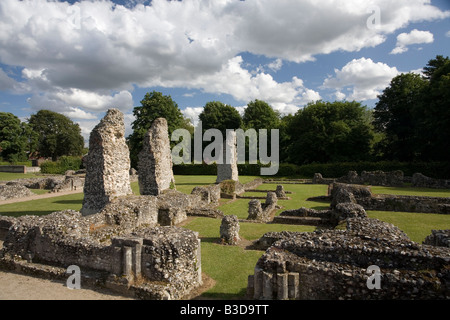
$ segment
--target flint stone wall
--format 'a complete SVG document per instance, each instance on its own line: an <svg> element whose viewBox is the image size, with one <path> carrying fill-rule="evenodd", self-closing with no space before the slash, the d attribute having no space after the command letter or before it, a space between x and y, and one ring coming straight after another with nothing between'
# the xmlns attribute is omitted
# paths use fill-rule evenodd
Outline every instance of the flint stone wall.
<svg viewBox="0 0 450 320"><path fill-rule="evenodd" d="M0 217L0 227L7 230L3 248L0 252L0 265L8 265L19 258L35 263L57 265L66 268L70 265L106 273L113 277L120 279L124 277L132 284L136 281L144 281L143 296L158 299L179 299L201 284L201 272L200 241L197 233L177 227L151 227L154 217L145 222L146 212L136 213L132 205L119 201L113 210L122 209L126 217L119 221L114 219L120 216L115 210L115 216L108 215L107 211L84 218L79 212L68 210L43 217L29 216L17 218ZM142 200L147 206L150 198ZM147 207L135 205L145 211ZM147 291L147 285L154 289ZM159 292L152 292L157 288Z"/></svg>
<svg viewBox="0 0 450 320"><path fill-rule="evenodd" d="M139 155L138 172L140 192L143 195L152 195L157 196L163 191L175 186L175 181L172 168L173 168L167 120L163 118L158 118L153 122L151 127L144 138L142 150Z"/></svg>
<svg viewBox="0 0 450 320"><path fill-rule="evenodd" d="M432 231L431 235L427 236L423 243L424 244L436 246L449 247L450 249L450 230L432 230Z"/></svg>
<svg viewBox="0 0 450 320"><path fill-rule="evenodd" d="M34 193L32 192L27 188L23 186L19 185L3 185L5 186L0 186L0 201L20 198L29 197L34 195Z"/></svg>
<svg viewBox="0 0 450 320"><path fill-rule="evenodd" d="M258 199L254 199L249 202L248 215L247 220L251 220L261 222L268 222L272 220L272 216L274 212L279 208L277 204L278 200L277 196L275 192L268 192L267 194L265 203L262 204Z"/></svg>
<svg viewBox="0 0 450 320"><path fill-rule="evenodd" d="M330 191L332 200L331 207L334 208L338 203L347 202L356 203L364 207L365 210L385 211L408 212L435 213L446 214L450 214L450 198L438 197L411 196L389 195L373 195L369 187L357 185L334 183Z"/></svg>
<svg viewBox="0 0 450 320"><path fill-rule="evenodd" d="M347 220L347 230L317 231L313 233L292 233L288 232L267 234L259 242L269 247L257 263L254 275L249 277L248 290L249 297L255 299L365 299L448 299L450 295L450 272L448 268L450 249L421 245L411 241L401 230L389 224L373 219L352 218ZM381 290L368 290L367 280L371 274L367 274L367 268L372 265L380 266L381 272Z"/></svg>
<svg viewBox="0 0 450 320"><path fill-rule="evenodd" d="M232 245L236 245L240 240L239 234L240 228L239 221L237 217L238 216L225 216L222 220L220 228L220 237L223 243L225 244Z"/></svg>
<svg viewBox="0 0 450 320"><path fill-rule="evenodd" d="M81 211L84 215L88 215L96 213L103 209L113 198L132 194L129 171L130 167L129 150L125 140L125 130L123 113L116 109L110 109L105 116L93 130L90 135L89 148L89 153L85 158L86 172L83 207Z"/></svg>
<svg viewBox="0 0 450 320"><path fill-rule="evenodd" d="M442 179L434 179L426 176L420 173L415 173L412 178L411 182L413 187L435 188L450 188L450 180Z"/></svg>

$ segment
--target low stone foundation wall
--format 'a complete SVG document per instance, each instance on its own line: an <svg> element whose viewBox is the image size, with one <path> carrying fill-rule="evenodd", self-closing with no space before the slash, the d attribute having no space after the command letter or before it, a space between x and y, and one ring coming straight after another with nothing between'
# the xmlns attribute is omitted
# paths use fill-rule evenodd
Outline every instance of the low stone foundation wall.
<svg viewBox="0 0 450 320"><path fill-rule="evenodd" d="M442 214L450 214L450 198L438 197L409 196L393 195L373 195L371 192L370 187L357 185L348 184L334 183L331 187L330 193L332 202L331 203L331 207L332 207L341 202L353 202L363 206L365 210L385 211L406 212L435 213Z"/></svg>
<svg viewBox="0 0 450 320"><path fill-rule="evenodd" d="M257 263L254 275L249 277L247 292L250 298L257 299L350 299L354 300L387 299L450 299L450 271L448 267L450 259L450 249L423 245L413 242L396 227L374 219L348 218L347 230L317 231L313 233L271 233L260 239L260 244L270 246ZM380 290L368 286L368 281L372 274L367 271L373 265L380 269Z"/></svg>
<svg viewBox="0 0 450 320"><path fill-rule="evenodd" d="M0 217L0 240L4 240L3 247L0 251L0 266L14 269L19 263L26 270L26 262L40 265L39 269L45 273L46 266L65 268L74 264L84 270L88 270L106 274L110 282L123 289L132 286L139 297L161 299L181 299L202 283L201 273L200 241L196 232L173 226L174 220L167 222L171 227L160 226L161 222L160 211L166 209L170 212L177 208L185 213L191 207L187 204L193 197L173 192L165 197L141 196L128 196L115 199L98 214L85 217L79 212L69 210L41 217L27 216L18 218Z"/></svg>

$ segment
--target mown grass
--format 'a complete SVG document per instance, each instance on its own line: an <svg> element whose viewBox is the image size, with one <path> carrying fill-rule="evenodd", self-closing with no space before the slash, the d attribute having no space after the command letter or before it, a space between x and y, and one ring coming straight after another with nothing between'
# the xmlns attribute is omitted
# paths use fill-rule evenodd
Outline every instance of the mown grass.
<svg viewBox="0 0 450 320"><path fill-rule="evenodd" d="M201 218L190 218L188 222L182 227L198 232L202 242L202 271L217 282L215 286L203 294L202 298L215 299L241 299L245 294L248 275L253 274L256 263L264 252L246 249L244 245L238 246L227 246L219 244L220 228L221 221L217 219ZM402 230L414 241L421 243L433 229L448 229L450 225L450 215L392 212L368 211L369 217L379 219L394 224ZM67 209L80 210L82 205L83 193L0 206L0 214L13 216L30 215L43 215ZM285 190L293 192L289 196L291 200L279 200L278 204L283 207L276 214L284 210L306 207L317 209L324 209L328 207L329 203L306 201L309 197L324 195L327 193L327 185L305 185L284 184ZM240 223L240 236L246 244L258 239L265 233L271 231L286 231L309 232L314 231L316 227L269 224ZM442 190L407 188L371 187L374 193L435 196L450 197L450 190ZM215 183L216 176L175 176L176 188L181 192L189 194L195 186ZM251 199L239 199L234 201L222 199L220 209L227 215L236 215L241 219L246 219L248 214L248 203ZM276 190L276 184L263 184L257 189L262 190ZM256 197L266 197L266 192L248 192L245 196ZM138 182L132 182L133 193L139 194ZM252 181L255 177L240 177L242 183Z"/></svg>
<svg viewBox="0 0 450 320"><path fill-rule="evenodd" d="M35 173L21 174L23 173L16 173L0 172L0 181L9 181L19 179L30 178L45 177L41 174Z"/></svg>

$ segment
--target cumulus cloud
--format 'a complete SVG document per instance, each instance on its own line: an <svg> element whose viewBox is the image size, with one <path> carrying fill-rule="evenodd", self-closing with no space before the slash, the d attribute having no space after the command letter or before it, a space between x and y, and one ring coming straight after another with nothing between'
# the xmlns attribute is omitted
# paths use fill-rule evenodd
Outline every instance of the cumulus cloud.
<svg viewBox="0 0 450 320"><path fill-rule="evenodd" d="M342 69L335 69L335 77L330 76L323 83L324 88L336 89L336 97L339 99L347 98L347 100L352 100L363 101L377 98L381 91L387 87L392 79L399 74L397 68L388 66L388 65L380 62L376 63L369 59L362 58L358 59L355 59L346 64ZM344 89L352 90L348 97L341 91Z"/></svg>
<svg viewBox="0 0 450 320"><path fill-rule="evenodd" d="M432 33L428 31L420 31L415 29L408 33L402 33L397 36L397 43L395 48L391 52L391 54L400 54L408 51L408 45L419 44L433 43L434 37Z"/></svg>
<svg viewBox="0 0 450 320"><path fill-rule="evenodd" d="M173 1L159 0L128 0L119 5L109 1L82 1L72 4L60 1L32 0L28 1L2 0L0 4L0 61L4 64L23 68L21 87L0 71L0 84L10 90L26 89L32 96L29 101L34 108L44 106L83 118L112 106L126 110L132 107L132 93L135 86L145 88L154 86L192 88L199 89L209 93L226 93L243 102L256 98L266 100L281 112L294 112L300 105L319 98L319 93L303 86L297 78L280 83L262 69L252 74L244 68L240 53L247 52L273 59L266 70L279 71L285 61L300 63L313 60L316 55L340 51L356 51L383 43L388 35L413 22L450 17L450 12L445 12L431 5L429 0L402 0L396 1L374 0L370 4L380 7L382 24L375 28L367 28L367 21L370 17L367 3L357 0L331 0L327 1L303 0L262 0L258 1L212 0ZM356 96L365 94L355 92Z"/></svg>

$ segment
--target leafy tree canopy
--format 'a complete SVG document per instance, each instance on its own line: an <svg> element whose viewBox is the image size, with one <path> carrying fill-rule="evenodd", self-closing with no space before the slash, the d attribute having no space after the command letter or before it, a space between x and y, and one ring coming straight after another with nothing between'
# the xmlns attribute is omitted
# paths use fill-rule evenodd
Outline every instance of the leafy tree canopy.
<svg viewBox="0 0 450 320"><path fill-rule="evenodd" d="M225 135L227 129L233 130L238 129L242 127L242 118L236 108L225 104L221 102L213 101L206 104L203 111L198 118L202 121L203 130L214 129L218 129Z"/></svg>
<svg viewBox="0 0 450 320"><path fill-rule="evenodd" d="M262 129L266 129L268 130L272 129L279 128L280 124L280 113L276 111L267 103L263 101L259 100L254 101L250 102L245 110L243 117L243 123L245 128L248 129L252 128L256 130Z"/></svg>
<svg viewBox="0 0 450 320"><path fill-rule="evenodd" d="M81 156L84 148L84 142L79 125L75 123L67 117L59 113L47 110L41 110L30 117L29 124L32 129L37 135L38 139L37 144L38 144L37 149L42 157L50 157L54 160L62 156Z"/></svg>
<svg viewBox="0 0 450 320"><path fill-rule="evenodd" d="M370 126L365 119L365 112L366 108L357 102L329 102L317 101L316 103L312 103L300 110L286 121L287 129L287 133L290 138L289 151L289 162L297 164L303 164L315 162L328 163L326 162L357 161L367 159L370 153L371 141L373 137L373 133Z"/></svg>
<svg viewBox="0 0 450 320"><path fill-rule="evenodd" d="M18 117L10 113L0 112L0 150L2 158L7 161L12 162L21 161L26 160L27 156L26 153L28 145L27 132L30 132L26 123L22 123Z"/></svg>
<svg viewBox="0 0 450 320"><path fill-rule="evenodd" d="M176 129L186 129L193 133L193 128L188 119L184 118L182 113L177 104L172 99L170 96L166 96L159 92L154 91L150 93L147 93L141 102L141 106L135 107L133 113L135 117L135 120L132 125L133 133L128 138L128 142L130 149L130 155L132 166L137 167L139 153L142 149L142 143L146 133L147 133L155 119L160 118L164 118L168 121L169 135L171 135Z"/></svg>

